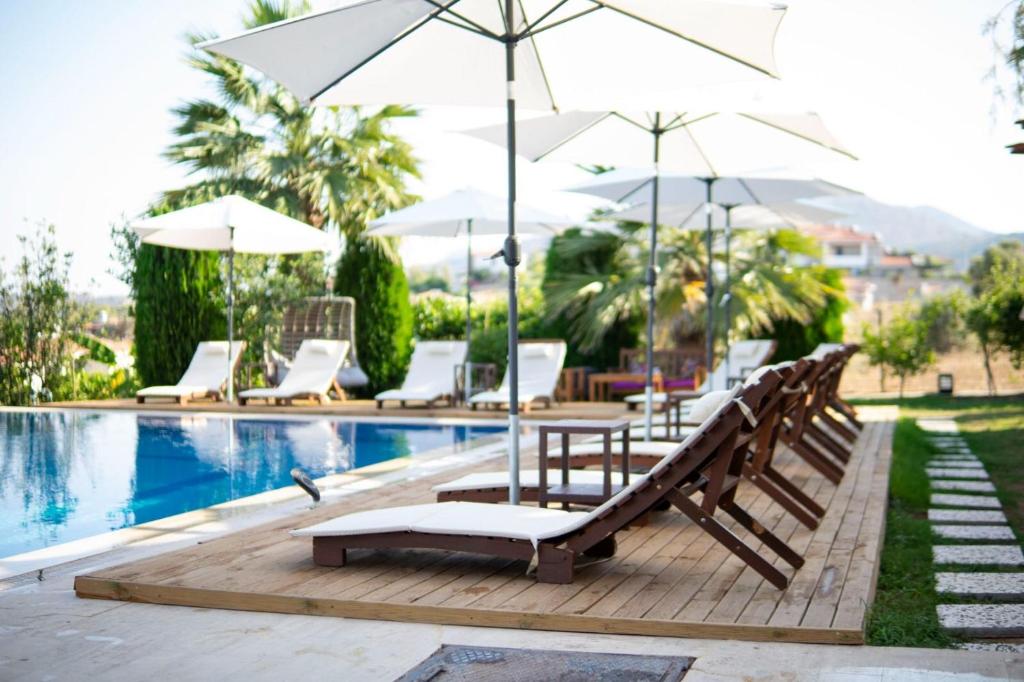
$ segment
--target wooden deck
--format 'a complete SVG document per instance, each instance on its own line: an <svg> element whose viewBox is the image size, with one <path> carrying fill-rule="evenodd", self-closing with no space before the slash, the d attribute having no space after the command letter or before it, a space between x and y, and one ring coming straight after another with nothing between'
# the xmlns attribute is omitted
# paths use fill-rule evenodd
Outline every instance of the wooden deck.
<svg viewBox="0 0 1024 682"><path fill-rule="evenodd" d="M815 643L862 644L866 609L873 600L883 533L895 408L866 408L861 411L866 425L842 483L834 487L788 451L776 457L783 471L829 510L817 530L807 531L751 485L740 485L744 505L808 559L785 592L775 589L681 515L672 510L652 516L651 524L621 532L615 558L579 570L572 585L541 584L524 575L525 563L433 550L352 550L348 567L330 569L312 564L309 541L292 538L284 531L354 510L432 501L431 485L469 471L501 468L497 461L348 497L343 502L187 549L77 577L75 585L78 596L189 606L418 622L567 631Z"/></svg>

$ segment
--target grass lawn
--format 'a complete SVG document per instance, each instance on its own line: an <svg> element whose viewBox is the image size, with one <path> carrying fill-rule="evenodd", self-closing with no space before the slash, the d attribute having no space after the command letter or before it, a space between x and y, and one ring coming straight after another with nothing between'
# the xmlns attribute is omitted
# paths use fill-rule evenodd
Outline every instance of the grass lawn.
<svg viewBox="0 0 1024 682"><path fill-rule="evenodd" d="M1024 530L1024 397L1004 398L955 398L928 396L900 401L871 401L872 404L898 404L901 409L895 435L886 531L876 599L869 616L867 631L868 643L874 645L931 647L947 647L956 642L939 628L935 607L940 601L935 593L931 547L935 542L927 518L929 486L924 467L935 451L914 421L918 418L953 418L973 451L983 462L997 490L1010 524L1019 538Z"/></svg>

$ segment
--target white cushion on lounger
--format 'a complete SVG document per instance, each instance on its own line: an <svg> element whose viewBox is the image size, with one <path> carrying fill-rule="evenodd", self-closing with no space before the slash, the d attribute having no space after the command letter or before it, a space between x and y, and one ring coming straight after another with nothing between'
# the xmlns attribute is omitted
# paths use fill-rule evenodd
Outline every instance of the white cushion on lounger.
<svg viewBox="0 0 1024 682"><path fill-rule="evenodd" d="M458 479L434 486L431 490L438 492L486 489L492 487L508 487L508 474L506 470L497 472L482 472L469 474ZM595 470L570 470L570 482L580 484L603 484L603 471ZM539 472L535 470L521 470L520 475L520 484L525 487L534 488L539 487ZM558 485L561 481L561 471L549 468L548 475L548 485ZM622 481L621 471L612 471L611 478L613 485L619 485Z"/></svg>
<svg viewBox="0 0 1024 682"><path fill-rule="evenodd" d="M421 341L416 344L406 376L400 388L383 391L375 396L376 401L393 400L414 400L433 401L455 392L455 366L463 364L466 359L467 344L463 341Z"/></svg>
<svg viewBox="0 0 1024 682"><path fill-rule="evenodd" d="M732 391L728 390L723 390L719 391L713 391L703 396L697 400L689 411L687 421L701 423L717 411L720 405L732 395Z"/></svg>
<svg viewBox="0 0 1024 682"><path fill-rule="evenodd" d="M559 510L517 505L501 505L478 503L451 502L436 504L436 512L417 522L411 529L417 532L515 538L535 541L540 538L560 535L578 520L588 516L587 512L566 512Z"/></svg>
<svg viewBox="0 0 1024 682"><path fill-rule="evenodd" d="M194 385L175 385L173 386L154 386L145 388L137 391L136 395L145 397L149 396L168 397L188 396L206 393L211 390L207 387Z"/></svg>
<svg viewBox="0 0 1024 682"><path fill-rule="evenodd" d="M510 538L532 540L561 534L561 529L571 526L588 513L572 512L534 507L464 502L441 503L379 509L349 514L310 527L290 531L293 536L325 537L381 533L416 532Z"/></svg>

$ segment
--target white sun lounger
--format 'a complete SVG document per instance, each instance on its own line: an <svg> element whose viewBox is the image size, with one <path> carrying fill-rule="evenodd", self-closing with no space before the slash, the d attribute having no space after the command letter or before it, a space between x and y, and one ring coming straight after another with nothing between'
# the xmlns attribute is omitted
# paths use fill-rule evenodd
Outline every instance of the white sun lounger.
<svg viewBox="0 0 1024 682"><path fill-rule="evenodd" d="M137 392L136 397L138 403L144 403L147 398L171 398L183 405L190 399L202 397L211 397L219 400L222 396L222 390L228 379L228 341L206 341L199 343L187 369L176 385L146 387ZM245 348L245 341L235 341L230 366L233 372L237 367Z"/></svg>
<svg viewBox="0 0 1024 682"><path fill-rule="evenodd" d="M251 399L264 399L270 402L289 401L300 398L313 398L322 403L330 401L326 393L333 387L338 394L342 394L336 378L337 372L348 353L350 344L346 341L319 339L307 339L302 342L287 375L278 387L250 389L239 393L240 404L244 405Z"/></svg>
<svg viewBox="0 0 1024 682"><path fill-rule="evenodd" d="M465 363L467 352L467 345L465 341L421 341L416 344L405 379L401 388L384 391L374 396L379 410L387 400L400 401L403 407L407 401L424 401L429 406L442 399L452 400L455 390L455 376L454 367Z"/></svg>
<svg viewBox="0 0 1024 682"><path fill-rule="evenodd" d="M518 386L519 390L518 400L524 411L528 411L530 404L537 399L549 406L552 402L567 352L567 346L564 341L550 342L527 342L519 343L518 350L519 374ZM507 404L510 399L510 381L507 371L499 389L479 393L471 397L468 402L472 410L479 405L495 404L493 405Z"/></svg>
<svg viewBox="0 0 1024 682"><path fill-rule="evenodd" d="M724 359L695 391L673 391L673 395L689 397L695 399L708 392L730 388L728 379L736 377L745 377L764 365L775 351L776 341L768 339L738 341L730 347L727 364ZM645 395L641 393L629 396L625 399L628 404L645 404ZM666 402L666 393L658 392L653 394L653 403L658 404Z"/></svg>

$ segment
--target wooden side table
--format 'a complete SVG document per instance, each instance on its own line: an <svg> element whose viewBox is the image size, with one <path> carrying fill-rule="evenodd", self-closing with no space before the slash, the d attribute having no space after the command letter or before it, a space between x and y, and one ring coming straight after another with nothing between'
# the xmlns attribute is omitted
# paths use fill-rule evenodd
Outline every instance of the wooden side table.
<svg viewBox="0 0 1024 682"><path fill-rule="evenodd" d="M546 507L548 502L561 502L563 509L567 509L570 503L597 506L608 500L629 483L629 458L630 422L627 418L606 420L561 420L540 425L539 478L538 503L540 507ZM603 437L603 484L571 484L569 476L570 463L569 444L570 435L599 435ZM551 435L561 435L561 483L548 487L548 440ZM612 435L622 431L622 483L613 485L611 480L612 460Z"/></svg>

